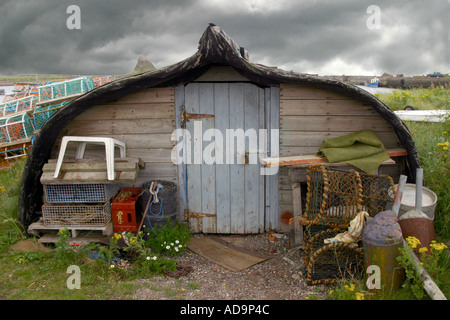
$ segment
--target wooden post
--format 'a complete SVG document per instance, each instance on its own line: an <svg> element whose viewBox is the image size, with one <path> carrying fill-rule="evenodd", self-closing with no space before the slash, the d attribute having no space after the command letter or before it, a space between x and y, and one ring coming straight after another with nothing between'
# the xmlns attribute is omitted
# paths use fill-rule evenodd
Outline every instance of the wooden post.
<svg viewBox="0 0 450 320"><path fill-rule="evenodd" d="M300 182L296 182L292 184L293 198L293 205L294 217L301 217L302 215L302 209L301 190L301 186ZM296 246L302 246L303 244L303 226L298 223L298 221L294 221L294 234L293 245Z"/></svg>

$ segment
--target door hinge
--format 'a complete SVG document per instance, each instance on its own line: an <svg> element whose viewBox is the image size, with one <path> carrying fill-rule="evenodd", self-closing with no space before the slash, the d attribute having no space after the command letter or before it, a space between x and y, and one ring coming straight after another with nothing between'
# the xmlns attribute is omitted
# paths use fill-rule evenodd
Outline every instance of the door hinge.
<svg viewBox="0 0 450 320"><path fill-rule="evenodd" d="M184 217L185 221L187 221L191 218L197 218L212 217L216 217L217 215L218 214L203 213L195 212L191 212L187 209L185 209L184 213Z"/></svg>
<svg viewBox="0 0 450 320"><path fill-rule="evenodd" d="M205 114L187 113L184 109L181 113L181 123L185 123L190 120L192 119L193 120L207 118L214 118L214 115L212 114Z"/></svg>

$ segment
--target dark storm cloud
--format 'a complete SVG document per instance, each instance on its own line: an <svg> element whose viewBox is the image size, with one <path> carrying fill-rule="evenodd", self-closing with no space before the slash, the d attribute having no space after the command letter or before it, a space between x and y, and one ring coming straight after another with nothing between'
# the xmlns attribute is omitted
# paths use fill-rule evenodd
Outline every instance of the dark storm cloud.
<svg viewBox="0 0 450 320"><path fill-rule="evenodd" d="M227 0L170 1L118 0L101 1L75 0L54 1L50 0L9 0L0 5L0 74L34 73L99 74L117 74L132 71L139 54L148 57L159 68L179 61L192 55L197 49L198 41L209 22L214 22L250 52L251 61L294 71L325 74L389 73L421 74L434 71L448 72L448 4L447 0L425 1L421 0L409 1L297 1L282 0L276 1L253 0L243 1ZM69 30L66 26L67 17L66 8L72 4L78 5L81 10L81 30ZM370 3L379 6L381 13L381 29L369 30L366 24L369 15L366 11Z"/></svg>

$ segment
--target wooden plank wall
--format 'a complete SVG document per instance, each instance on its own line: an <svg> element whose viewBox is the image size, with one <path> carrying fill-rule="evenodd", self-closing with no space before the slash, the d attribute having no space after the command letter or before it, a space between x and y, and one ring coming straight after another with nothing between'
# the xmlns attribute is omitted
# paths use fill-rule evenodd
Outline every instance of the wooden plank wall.
<svg viewBox="0 0 450 320"><path fill-rule="evenodd" d="M352 132L364 129L369 129L374 131L387 148L400 147L400 144L392 128L371 106L342 95L337 94L323 89L293 85L281 84L280 89L280 156L307 154L315 154L321 146L323 140L340 136ZM287 211L293 212L292 181L289 180L289 167L281 167L279 173L279 213L281 214Z"/></svg>
<svg viewBox="0 0 450 320"><path fill-rule="evenodd" d="M127 156L134 157L140 157L146 164L145 169L140 169L135 186L139 186L144 182L156 179L177 182L177 166L171 162L171 151L175 144L170 138L175 126L174 89L169 87L167 88L152 88L128 95L108 104L94 106L78 116L63 130L52 151L52 158L57 158L59 150L59 142L63 135L82 136L97 136L112 137L126 143ZM104 157L104 148L87 145L85 157ZM66 151L68 157L74 156L75 147L69 144L70 150Z"/></svg>

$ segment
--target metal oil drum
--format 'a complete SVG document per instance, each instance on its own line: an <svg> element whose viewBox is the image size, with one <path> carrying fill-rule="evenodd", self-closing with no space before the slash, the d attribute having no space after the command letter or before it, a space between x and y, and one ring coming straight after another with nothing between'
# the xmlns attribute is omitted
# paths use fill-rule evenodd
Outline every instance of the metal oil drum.
<svg viewBox="0 0 450 320"><path fill-rule="evenodd" d="M375 217L371 219L365 228L363 234L363 241L365 253L365 259L366 271L369 266L378 266L380 275L380 288L375 289L387 290L398 289L402 284L405 278L404 270L396 259L400 253L398 249L403 247L402 232L400 226L397 221L396 214L390 210L378 213Z"/></svg>

